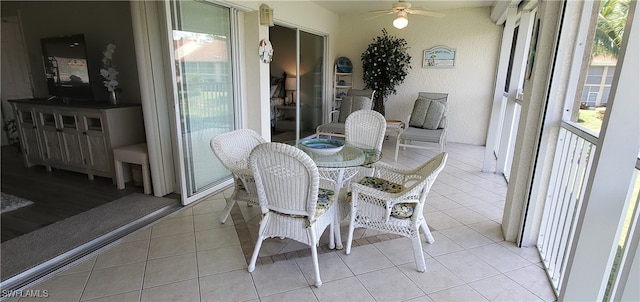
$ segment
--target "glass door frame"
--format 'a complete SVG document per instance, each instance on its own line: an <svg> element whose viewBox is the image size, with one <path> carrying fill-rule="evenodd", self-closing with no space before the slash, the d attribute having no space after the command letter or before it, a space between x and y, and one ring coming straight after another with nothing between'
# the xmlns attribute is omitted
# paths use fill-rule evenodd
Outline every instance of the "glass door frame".
<svg viewBox="0 0 640 302"><path fill-rule="evenodd" d="M174 142L174 149L177 150L177 156L174 160L175 170L180 172L177 181L179 184L182 204L187 205L204 197L223 189L233 182L230 172L227 180L220 182L201 191L191 193L189 189L190 184L186 175L189 171L185 161L186 155L186 151L183 146L183 139L181 134L184 130L180 121L180 100L178 92L175 88L177 83L175 58L173 45L167 45L169 55L170 77L171 83L168 87L171 89L171 93L173 97L173 116L174 120L173 124L175 137ZM206 2L203 4L215 5L229 9L230 34L231 40L230 46L231 70L233 99L234 123L233 128L238 130L238 126L242 124L241 104L240 77L239 72L240 68L239 53L240 49L239 45L238 14L238 10L234 8L223 5L219 3ZM170 2L165 5L165 18L167 25L167 41L171 44L173 40L173 21ZM178 2L180 0L171 0Z"/></svg>

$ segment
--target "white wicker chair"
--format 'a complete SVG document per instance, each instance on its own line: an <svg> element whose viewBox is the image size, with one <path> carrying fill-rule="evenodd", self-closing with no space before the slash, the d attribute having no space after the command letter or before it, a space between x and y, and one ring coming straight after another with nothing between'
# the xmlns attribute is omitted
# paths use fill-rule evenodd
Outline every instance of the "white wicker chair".
<svg viewBox="0 0 640 302"><path fill-rule="evenodd" d="M445 165L448 155L443 152L415 169L408 170L399 168L383 163L377 163L375 167L374 178L365 178L361 182L352 184L351 199L352 211L346 250L346 254L350 254L354 231L356 227L363 227L400 235L411 239L418 272L424 272L426 268L420 237L420 229L425 235L427 242L432 244L434 240L423 214L423 210L426 197L437 177Z"/></svg>
<svg viewBox="0 0 640 302"><path fill-rule="evenodd" d="M210 147L220 162L233 174L235 185L234 191L227 204L220 219L221 223L225 223L234 204L238 201L243 201L247 202L249 206L254 205L258 205L258 199L255 184L251 170L249 169L247 159L251 151L260 144L266 142L258 133L250 129L240 129L218 135L214 137L210 140Z"/></svg>
<svg viewBox="0 0 640 302"><path fill-rule="evenodd" d="M382 150L386 129L386 121L384 116L376 111L372 110L359 110L350 114L345 121L345 140L360 147L372 149Z"/></svg>
<svg viewBox="0 0 640 302"><path fill-rule="evenodd" d="M384 140L386 128L386 121L383 115L374 110L359 110L350 114L345 121L345 140L361 148L374 149L381 151ZM362 166L360 167L345 168L343 179L346 179L341 187L349 187L350 183L372 173L372 168ZM340 222L351 213L351 205L341 198L337 212L337 227L335 233L335 238L338 248L342 248L340 229ZM336 169L324 168L320 168L321 177L335 185L336 173ZM331 240L330 247L333 248L333 240ZM338 192L338 196L343 196Z"/></svg>
<svg viewBox="0 0 640 302"><path fill-rule="evenodd" d="M265 143L256 147L249 157L249 165L253 171L260 204L263 215L260 225L258 236L248 269L249 273L254 271L256 262L263 240L270 237L290 238L310 246L317 288L322 285L319 270L317 251L317 247L321 235L328 226L333 232L336 204L334 200L333 191L319 189L319 174L318 169L312 159L300 149L289 145L278 143Z"/></svg>

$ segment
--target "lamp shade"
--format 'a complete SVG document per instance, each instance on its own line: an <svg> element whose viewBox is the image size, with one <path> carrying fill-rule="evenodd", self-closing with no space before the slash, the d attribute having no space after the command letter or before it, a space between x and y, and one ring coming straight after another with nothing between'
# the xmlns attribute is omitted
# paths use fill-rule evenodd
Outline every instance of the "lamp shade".
<svg viewBox="0 0 640 302"><path fill-rule="evenodd" d="M297 83L296 82L296 78L286 78L285 83L285 90L296 90Z"/></svg>
<svg viewBox="0 0 640 302"><path fill-rule="evenodd" d="M407 26L408 24L408 20L407 16L405 12L400 12L399 11L398 16L393 22L393 26L397 28L397 29L401 29Z"/></svg>

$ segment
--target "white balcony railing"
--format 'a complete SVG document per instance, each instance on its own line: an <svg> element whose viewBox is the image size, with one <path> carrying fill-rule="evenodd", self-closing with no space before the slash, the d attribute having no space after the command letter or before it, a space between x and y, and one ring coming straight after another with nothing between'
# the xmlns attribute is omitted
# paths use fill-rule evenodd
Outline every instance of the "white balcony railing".
<svg viewBox="0 0 640 302"><path fill-rule="evenodd" d="M567 250L573 240L577 218L584 196L585 185L592 163L597 141L595 134L563 121L559 136L554 161L554 165L549 184L538 242L538 248L547 272L555 290L558 294L566 266Z"/></svg>
<svg viewBox="0 0 640 302"><path fill-rule="evenodd" d="M585 187L591 168L598 138L595 133L570 122L562 122L557 144L553 167L548 189L537 246L549 278L557 294L559 295L567 264L567 251L573 241L576 225L584 197ZM640 189L640 179L636 178L629 188L627 210L620 219L625 222L618 246L611 247L617 251L604 299L605 301L616 300L623 294L620 289L628 288L627 279L637 247L638 238L640 238L638 220L640 215L638 208ZM640 175L640 156L636 164L636 175Z"/></svg>

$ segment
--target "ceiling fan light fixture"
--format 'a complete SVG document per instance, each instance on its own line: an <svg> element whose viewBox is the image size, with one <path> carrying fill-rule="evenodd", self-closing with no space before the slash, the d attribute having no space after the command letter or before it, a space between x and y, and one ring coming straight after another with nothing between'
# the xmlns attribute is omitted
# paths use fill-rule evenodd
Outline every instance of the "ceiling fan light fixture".
<svg viewBox="0 0 640 302"><path fill-rule="evenodd" d="M397 17L393 22L393 26L397 28L397 29L401 29L405 28L408 24L408 20L406 12L400 11L402 12L399 12Z"/></svg>

